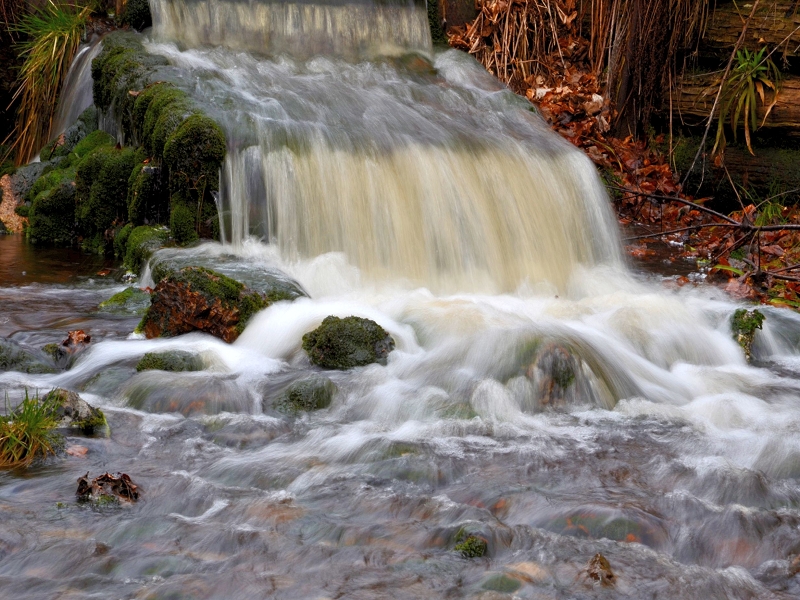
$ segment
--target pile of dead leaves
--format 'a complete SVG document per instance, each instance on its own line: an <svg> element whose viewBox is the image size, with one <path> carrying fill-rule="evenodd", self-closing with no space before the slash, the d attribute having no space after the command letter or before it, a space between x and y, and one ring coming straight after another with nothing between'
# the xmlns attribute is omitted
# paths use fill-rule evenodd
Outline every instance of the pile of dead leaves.
<svg viewBox="0 0 800 600"><path fill-rule="evenodd" d="M139 496L138 486L132 482L131 478L127 474L121 473L114 475L106 473L90 480L88 471L84 476L79 478L76 494L78 501L85 502L103 503L109 500L132 502L138 500Z"/></svg>
<svg viewBox="0 0 800 600"><path fill-rule="evenodd" d="M618 115L588 57L590 41L581 36L574 0L477 0L478 16L471 24L447 31L450 44L471 53L490 71L517 93L529 99L553 129L583 151L597 165L615 205L621 225L631 231L626 248L631 257L647 260L656 254L651 246L669 247L669 261L691 263L734 297L800 309L800 278L791 275L800 265L800 213L794 208L776 211L769 198L758 205L742 203L740 211L725 216L705 207L706 198L696 198L685 192L661 149L666 145L662 135L647 141L613 136ZM690 282L688 278L680 277L679 285Z"/></svg>

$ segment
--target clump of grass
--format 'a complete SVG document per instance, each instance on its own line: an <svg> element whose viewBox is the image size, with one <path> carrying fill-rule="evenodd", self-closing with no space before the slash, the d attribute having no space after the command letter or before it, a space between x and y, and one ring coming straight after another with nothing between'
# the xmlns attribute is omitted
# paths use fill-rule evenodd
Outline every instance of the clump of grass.
<svg viewBox="0 0 800 600"><path fill-rule="evenodd" d="M53 431L57 424L56 410L56 401L46 398L40 401L38 395L30 398L26 389L24 400L11 412L7 393L6 396L7 415L0 415L0 468L10 468L27 466L37 458L55 454L59 438Z"/></svg>
<svg viewBox="0 0 800 600"><path fill-rule="evenodd" d="M80 44L83 32L92 8L57 3L51 0L46 5L23 17L11 29L27 41L21 42L21 56L25 57L19 76L19 86L13 98L20 101L14 140L15 160L17 165L26 164L49 140L59 92L73 58Z"/></svg>

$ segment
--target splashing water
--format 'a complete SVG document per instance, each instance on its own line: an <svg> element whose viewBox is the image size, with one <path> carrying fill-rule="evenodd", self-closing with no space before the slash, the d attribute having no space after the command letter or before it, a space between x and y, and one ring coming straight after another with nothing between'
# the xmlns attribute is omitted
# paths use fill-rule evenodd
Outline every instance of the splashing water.
<svg viewBox="0 0 800 600"><path fill-rule="evenodd" d="M800 552L800 316L768 307L749 365L730 334L729 317L737 307L714 289L666 289L667 280L626 271L606 198L589 162L545 127L523 102L495 83L468 57L403 37L414 28L397 20L392 53L374 49L378 30L358 25L349 38L341 33L345 18L313 16L351 5L228 3L157 2L155 36L148 46L191 74L191 91L225 126L230 148L221 183L225 243L159 251L151 261L206 265L252 285L277 269L296 279L311 297L274 305L256 316L233 345L199 334L156 340L125 339L140 317L96 312L95 305L122 287L94 277L95 265L71 265L72 278L43 285L18 278L0 285L0 334L37 348L77 326L91 331L96 341L67 371L51 375L0 372L0 386L16 400L25 388L69 387L106 411L113 435L108 439L69 438L89 448L86 458L57 459L23 474L0 473L0 588L17 598L101 594L123 597L261 598L795 598L800 592L795 556ZM274 407L288 384L315 372L301 349L301 337L329 315L368 317L380 323L397 343L386 365L325 373L338 387L330 408L289 418ZM143 500L131 507L97 512L70 504L75 479L90 469L127 471L143 489ZM205 369L191 373L136 372L135 364L147 351L182 349L200 357ZM311 40L343 40L320 57L257 36L266 31L311 31ZM586 565L598 551L608 558L617 583L605 588L587 576ZM453 549L464 532L486 540L488 557L468 560ZM0 238L0 264L8 273L31 270L23 253L2 252L16 240ZM420 9L412 4L403 13L413 24ZM382 8L359 7L377 21ZM147 266L140 284L152 285Z"/></svg>

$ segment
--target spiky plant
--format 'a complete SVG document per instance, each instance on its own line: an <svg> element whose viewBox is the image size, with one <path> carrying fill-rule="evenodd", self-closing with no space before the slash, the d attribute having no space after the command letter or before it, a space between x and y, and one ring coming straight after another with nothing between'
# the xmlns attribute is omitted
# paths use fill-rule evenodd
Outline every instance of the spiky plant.
<svg viewBox="0 0 800 600"><path fill-rule="evenodd" d="M25 59L19 75L19 86L13 98L20 100L17 122L13 143L17 165L27 163L49 140L59 92L73 58L79 46L85 26L91 12L90 8L56 3L52 0L48 0L47 4L22 18L11 28L23 38L21 54Z"/></svg>
<svg viewBox="0 0 800 600"><path fill-rule="evenodd" d="M751 133L760 127L757 121L757 111L758 99L766 106L766 92L769 88L773 93L772 101L767 107L761 125L763 125L777 101L778 89L782 74L769 56L764 56L766 47L752 53L746 49L737 51L735 65L728 78L723 84L715 145L711 153L722 152L726 143L724 127L728 118L736 140L740 118L743 125L746 145L750 153L754 155L751 143Z"/></svg>
<svg viewBox="0 0 800 600"><path fill-rule="evenodd" d="M11 468L29 465L36 458L54 454L59 438L53 431L57 424L55 412L57 402L53 399L39 400L38 395L30 398L26 389L24 400L12 411L6 394L6 415L0 415L0 468Z"/></svg>

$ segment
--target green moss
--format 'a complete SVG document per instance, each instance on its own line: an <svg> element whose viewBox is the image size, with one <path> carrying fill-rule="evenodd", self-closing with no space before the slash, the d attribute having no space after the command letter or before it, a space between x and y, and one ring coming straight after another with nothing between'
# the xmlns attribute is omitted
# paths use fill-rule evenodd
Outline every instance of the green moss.
<svg viewBox="0 0 800 600"><path fill-rule="evenodd" d="M394 341L388 333L376 323L368 319L352 316L343 319L333 316L328 316L317 329L304 335L302 345L312 363L326 368L345 369L376 363L385 364L387 355L394 349Z"/></svg>
<svg viewBox="0 0 800 600"><path fill-rule="evenodd" d="M164 159L173 177L185 177L187 186L193 189L206 188L210 190L218 188L218 174L224 160L226 151L225 137L221 129L214 121L202 115L191 115L178 129L168 141L164 149ZM180 181L176 185L181 186Z"/></svg>
<svg viewBox="0 0 800 600"><path fill-rule="evenodd" d="M76 186L76 200L79 206L88 203L91 195L91 189L93 184L113 151L113 147L103 146L96 147L77 163L75 180ZM88 214L81 216L87 219L92 215ZM78 212L82 212L79 207Z"/></svg>
<svg viewBox="0 0 800 600"><path fill-rule="evenodd" d="M129 182L128 205L128 217L131 223L138 225L143 224L146 220L150 223L161 222L169 214L167 196L162 190L160 169L148 165L138 166L132 172Z"/></svg>
<svg viewBox="0 0 800 600"><path fill-rule="evenodd" d="M326 377L312 376L292 383L276 402L275 409L288 414L293 414L327 408L331 403L337 389L335 384Z"/></svg>
<svg viewBox="0 0 800 600"><path fill-rule="evenodd" d="M172 261L168 260L160 260L154 265L152 265L151 277L156 285L161 281L172 274L180 270L180 267Z"/></svg>
<svg viewBox="0 0 800 600"><path fill-rule="evenodd" d="M114 237L114 256L123 259L127 248L127 243L130 235L134 228L134 224L128 223L117 231Z"/></svg>
<svg viewBox="0 0 800 600"><path fill-rule="evenodd" d="M138 273L149 257L169 239L169 232L162 227L154 226L139 226L132 231L128 239L124 262L125 267L129 270Z"/></svg>
<svg viewBox="0 0 800 600"><path fill-rule="evenodd" d="M487 550L487 544L485 540L474 535L469 535L465 537L461 534L462 540L454 546L454 551L458 552L465 558L478 558L484 556Z"/></svg>
<svg viewBox="0 0 800 600"><path fill-rule="evenodd" d="M70 169L65 170L57 169L42 175L35 181L26 195L24 201L31 204L35 198L41 193L47 190L54 188L63 182L70 182L74 181L75 175L75 171Z"/></svg>
<svg viewBox="0 0 800 600"><path fill-rule="evenodd" d="M137 372L148 370L159 370L173 372L186 372L199 371L203 369L203 363L199 356L183 351L166 351L162 352L146 353L143 357L137 364L136 368Z"/></svg>
<svg viewBox="0 0 800 600"><path fill-rule="evenodd" d="M150 305L150 296L147 292L135 287L129 287L124 290L114 295L107 300L101 303L98 307L101 311L114 312L120 312L138 314L143 314Z"/></svg>
<svg viewBox="0 0 800 600"><path fill-rule="evenodd" d="M28 235L31 242L35 244L69 245L74 235L76 189L74 182L67 180L63 180L51 189L41 192L34 200L29 211L29 222Z"/></svg>
<svg viewBox="0 0 800 600"><path fill-rule="evenodd" d="M755 336L756 330L761 329L765 318L762 312L756 309L749 311L745 309L737 309L733 314L731 318L731 327L734 338L744 350L747 360L751 360L751 352L752 346Z"/></svg>
<svg viewBox="0 0 800 600"><path fill-rule="evenodd" d="M152 17L148 0L128 0L125 6L121 19L122 25L129 25L133 28L140 31L148 27L152 26Z"/></svg>
<svg viewBox="0 0 800 600"><path fill-rule="evenodd" d="M15 342L8 339L0 338L0 371L18 371L23 373L36 374L42 374L51 373L55 370L52 366L48 365L43 356L39 356L35 353L25 349Z"/></svg>
<svg viewBox="0 0 800 600"><path fill-rule="evenodd" d="M89 134L80 141L70 153L66 160L65 166L77 165L80 161L97 148L104 147L111 148L115 145L115 141L113 137L103 131L97 130Z"/></svg>
<svg viewBox="0 0 800 600"><path fill-rule="evenodd" d="M201 293L207 300L212 301L217 298L229 304L238 303L241 293L245 288L244 284L215 271L201 267L188 267L169 275L174 282L188 285L191 290Z"/></svg>
<svg viewBox="0 0 800 600"><path fill-rule="evenodd" d="M199 236L197 232L197 224L195 218L195 211L185 203L180 200L173 200L170 216L170 228L173 237L178 245L185 245L197 240Z"/></svg>
<svg viewBox="0 0 800 600"><path fill-rule="evenodd" d="M166 140L165 135L174 131L173 124L175 128L183 118L191 113L192 106L186 93L176 87L163 85L155 87L152 97L148 95L145 99L149 99L141 126L141 141L143 145L152 156L161 156ZM155 140L157 129L159 138L158 148L162 151L156 151L156 144Z"/></svg>
<svg viewBox="0 0 800 600"><path fill-rule="evenodd" d="M15 208L15 213L23 217L29 217L30 207L30 205L21 204Z"/></svg>
<svg viewBox="0 0 800 600"><path fill-rule="evenodd" d="M42 347L42 351L49 356L56 362L60 360L65 354L65 350L60 344L56 343L49 343Z"/></svg>

